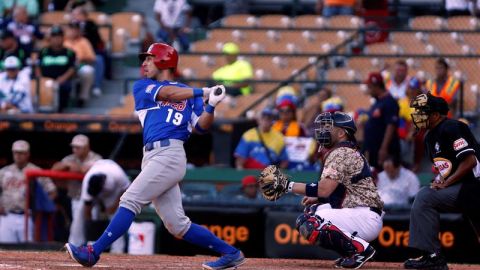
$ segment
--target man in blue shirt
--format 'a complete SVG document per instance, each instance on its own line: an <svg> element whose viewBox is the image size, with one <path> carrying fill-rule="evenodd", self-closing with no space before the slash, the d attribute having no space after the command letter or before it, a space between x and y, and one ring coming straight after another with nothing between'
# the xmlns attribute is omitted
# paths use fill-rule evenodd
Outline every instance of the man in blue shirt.
<svg viewBox="0 0 480 270"><path fill-rule="evenodd" d="M169 232L176 237L217 252L223 255L216 261L206 262L201 266L205 269L225 269L239 266L245 262L245 257L241 251L229 245L215 236L207 229L194 223L185 215L182 204L179 184L186 172L186 157L183 144L194 129L200 132L205 132L213 124L215 107L225 96L225 89L222 85L209 88L194 88L172 81L178 64L178 55L175 49L167 44L155 43L149 47L148 52L140 54L140 58L143 62L142 67L145 78L138 80L133 87L133 92L135 100L135 109L143 126L144 156L142 162L142 169L140 173L120 199L120 207L102 236L92 245L77 247L69 243L64 246L72 258L84 266L90 267L96 264L102 251L104 250L127 231L136 216L146 204L152 202L158 214ZM208 104L204 107L203 96L208 96Z"/></svg>
<svg viewBox="0 0 480 270"><path fill-rule="evenodd" d="M381 171L383 162L389 156L399 157L400 149L399 139L397 133L399 109L398 103L390 94L386 89L381 73L375 72L370 73L366 82L369 94L375 99L375 103L370 107L368 114L368 120L365 125L363 150L368 159L370 165Z"/></svg>

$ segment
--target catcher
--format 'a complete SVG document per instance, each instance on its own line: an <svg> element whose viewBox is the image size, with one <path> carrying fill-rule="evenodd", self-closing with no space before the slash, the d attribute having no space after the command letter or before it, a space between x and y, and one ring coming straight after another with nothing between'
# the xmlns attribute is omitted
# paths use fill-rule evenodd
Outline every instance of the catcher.
<svg viewBox="0 0 480 270"><path fill-rule="evenodd" d="M268 200L275 201L286 193L294 193L300 195L306 195L302 202L306 207L304 213L297 218L296 227L300 234L311 243L337 252L342 256L335 261L335 267L344 268L359 268L367 261L373 257L376 251L369 243L377 237L382 227L383 203L378 194L371 175L369 164L357 149L355 137L356 127L352 117L342 112L322 113L315 118L315 139L319 142L324 167L318 182L306 184L293 182L275 166L270 166L264 169L259 177L259 182L263 196ZM319 198L325 198L329 203L319 205Z"/></svg>

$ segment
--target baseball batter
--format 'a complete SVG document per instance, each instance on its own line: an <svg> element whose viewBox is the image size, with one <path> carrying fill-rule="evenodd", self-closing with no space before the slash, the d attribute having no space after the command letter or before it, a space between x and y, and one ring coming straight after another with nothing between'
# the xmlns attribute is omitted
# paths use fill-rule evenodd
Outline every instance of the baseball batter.
<svg viewBox="0 0 480 270"><path fill-rule="evenodd" d="M172 81L178 64L178 55L175 49L167 44L155 43L149 47L148 52L140 54L143 72L146 78L138 80L134 85L133 90L135 101L135 108L143 128L144 154L142 162L142 170L121 198L119 208L103 235L92 245L78 247L68 242L65 246L72 259L85 266L93 266L99 259L101 253L114 241L124 234L132 223L134 218L146 204L152 202L164 225L171 234L192 243L214 251L223 255L217 261L207 262L202 265L205 269L224 269L241 265L245 262L243 253L218 238L205 228L194 223L185 215L182 204L179 184L186 172L186 157L183 144L194 129L200 132L204 132L213 124L215 107L225 96L225 89L222 85L209 88L194 88ZM208 96L208 104L204 107L203 96Z"/></svg>
<svg viewBox="0 0 480 270"><path fill-rule="evenodd" d="M30 152L30 147L29 143L23 140L18 140L13 143L12 148L14 163L5 167L0 170L0 243L16 243L32 241L33 223L29 218L29 225L28 239L25 239L25 228L24 211L26 195L25 174L25 169L40 169L39 167L29 162ZM56 196L56 188L51 179L42 177L36 180L49 196L51 200Z"/></svg>
<svg viewBox="0 0 480 270"><path fill-rule="evenodd" d="M92 210L104 209L107 215L113 215L117 209L120 197L126 190L130 183L129 178L120 166L112 160L102 159L95 162L83 178L80 197L81 203L79 207L75 209L74 216L71 226L70 234L71 238L79 242L70 241L73 245L81 245L86 243L85 234L85 226L88 221L97 219L92 212L99 212ZM111 245L111 253L122 253L125 246L124 238L121 237Z"/></svg>
<svg viewBox="0 0 480 270"><path fill-rule="evenodd" d="M319 126L315 131L315 137L322 149L324 166L318 183L303 184L290 181L280 181L275 185L264 185L262 178L267 179L269 174L280 180L285 176L275 168L265 168L260 177L262 191L267 199L277 191L279 195L291 192L301 195L306 195L302 202L306 205L305 212L296 219L296 227L302 236L311 243L334 250L343 256L335 261L335 266L343 268L360 268L363 264L374 256L376 250L368 243L377 237L382 227L383 205L371 176L370 167L364 156L357 149L354 135L356 131L355 123L350 116L342 112L331 113L327 112L317 116L315 123ZM328 199L329 203L318 205L319 197Z"/></svg>

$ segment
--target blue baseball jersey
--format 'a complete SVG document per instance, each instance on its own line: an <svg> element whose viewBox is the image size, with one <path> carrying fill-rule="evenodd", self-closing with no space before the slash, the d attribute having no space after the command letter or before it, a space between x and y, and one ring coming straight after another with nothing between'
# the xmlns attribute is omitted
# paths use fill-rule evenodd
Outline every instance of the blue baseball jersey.
<svg viewBox="0 0 480 270"><path fill-rule="evenodd" d="M166 81L158 81L145 78L135 82L133 88L133 92L135 103L135 108L143 128L143 140L144 144L166 139L176 139L186 141L191 133L193 128L197 125L198 120L204 109L203 104L203 99L199 97L177 102L167 101L156 101L155 99L158 93L166 86L189 87L181 83Z"/></svg>

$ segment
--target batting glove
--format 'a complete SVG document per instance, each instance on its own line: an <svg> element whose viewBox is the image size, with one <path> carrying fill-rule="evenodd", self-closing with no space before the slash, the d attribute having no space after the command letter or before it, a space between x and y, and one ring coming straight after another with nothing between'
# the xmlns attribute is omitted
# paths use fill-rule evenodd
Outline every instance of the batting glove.
<svg viewBox="0 0 480 270"><path fill-rule="evenodd" d="M219 85L212 87L210 92L209 95L208 103L209 105L214 107L224 99L226 95L226 90L224 86L222 85Z"/></svg>

